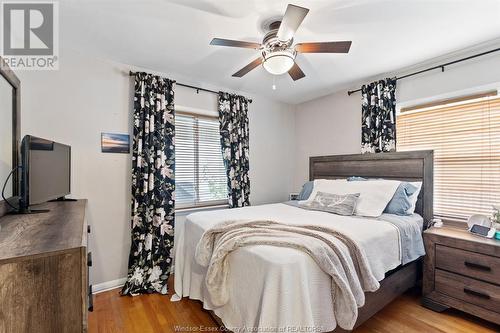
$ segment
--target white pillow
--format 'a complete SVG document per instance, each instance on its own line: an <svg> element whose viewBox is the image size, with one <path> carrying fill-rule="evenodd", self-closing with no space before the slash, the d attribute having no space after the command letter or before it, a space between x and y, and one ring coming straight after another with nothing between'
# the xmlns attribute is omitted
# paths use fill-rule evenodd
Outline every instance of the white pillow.
<svg viewBox="0 0 500 333"><path fill-rule="evenodd" d="M340 182L344 182L347 180L343 179L315 179L313 182L313 187L311 193L308 198L309 199L299 201L298 203L301 204L307 204L311 203L314 199L314 198L319 191L322 191L326 193L335 193L333 192L337 183Z"/></svg>
<svg viewBox="0 0 500 333"><path fill-rule="evenodd" d="M417 189L409 198L409 201L411 205L406 212L406 213L410 215L414 213L416 206L416 202L418 201L418 197L421 190L422 184L422 182L411 182L409 183L418 188Z"/></svg>
<svg viewBox="0 0 500 333"><path fill-rule="evenodd" d="M359 193L360 195L353 215L372 217L377 217L381 215L397 189L401 182L394 180L381 180L359 181L348 181L344 179L340 180L329 180L321 179L319 180L315 180L312 192L308 200L299 201L299 204L309 204L315 197L319 191L329 193L341 195Z"/></svg>

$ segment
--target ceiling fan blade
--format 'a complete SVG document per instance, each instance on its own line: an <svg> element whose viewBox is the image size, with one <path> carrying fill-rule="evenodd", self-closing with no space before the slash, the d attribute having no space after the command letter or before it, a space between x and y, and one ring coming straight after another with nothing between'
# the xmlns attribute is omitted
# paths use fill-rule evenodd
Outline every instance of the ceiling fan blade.
<svg viewBox="0 0 500 333"><path fill-rule="evenodd" d="M296 61L293 66L288 72L291 77L294 81L298 80L304 77L305 77L305 75L301 69L297 64Z"/></svg>
<svg viewBox="0 0 500 333"><path fill-rule="evenodd" d="M252 42L241 41L225 39L218 38L214 38L210 43L210 45L224 46L233 47L249 48L254 49L259 49L261 46L261 44Z"/></svg>
<svg viewBox="0 0 500 333"><path fill-rule="evenodd" d="M277 33L277 37L280 41L284 42L288 41L294 37L295 33L309 11L309 9L290 4L288 4L285 14L281 22L279 29Z"/></svg>
<svg viewBox="0 0 500 333"><path fill-rule="evenodd" d="M352 43L351 41L341 41L337 42L323 42L303 43L298 44L294 47L296 51L302 53L348 53Z"/></svg>
<svg viewBox="0 0 500 333"><path fill-rule="evenodd" d="M252 70L258 66L262 63L262 58L259 57L232 75L234 77L241 77L245 75Z"/></svg>

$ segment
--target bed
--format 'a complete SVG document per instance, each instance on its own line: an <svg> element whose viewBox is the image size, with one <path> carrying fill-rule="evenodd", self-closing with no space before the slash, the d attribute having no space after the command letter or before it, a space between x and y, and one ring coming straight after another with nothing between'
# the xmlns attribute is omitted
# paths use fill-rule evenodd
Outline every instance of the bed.
<svg viewBox="0 0 500 333"><path fill-rule="evenodd" d="M176 225L175 236L176 248L175 252L174 299L187 296L203 302L204 308L212 312L215 318L225 327L253 330L257 327L261 330L274 330L278 327L300 327L305 331L324 332L329 331L342 332L332 313L332 298L327 292L331 287L329 278L308 255L294 249L260 245L241 248L231 254L228 258L231 274L229 281L230 301L222 306L213 306L204 287L206 269L194 261L195 246L206 230L224 220L251 219L268 219L293 223L313 218L317 223L334 223L336 227L349 232L371 255L369 259L381 287L376 291L365 293L365 304L359 310L355 327L360 325L399 295L416 284L419 276L419 264L417 260L401 266L400 234L389 222L379 221L375 224L369 219L339 217L332 214L307 211L288 204L272 204L228 210L197 213L188 216L185 222ZM433 151L415 151L374 154L324 156L310 157L309 180L346 178L353 175L371 178L379 178L409 181L421 181L422 185L415 211L421 218L423 230L432 219L433 163Z"/></svg>

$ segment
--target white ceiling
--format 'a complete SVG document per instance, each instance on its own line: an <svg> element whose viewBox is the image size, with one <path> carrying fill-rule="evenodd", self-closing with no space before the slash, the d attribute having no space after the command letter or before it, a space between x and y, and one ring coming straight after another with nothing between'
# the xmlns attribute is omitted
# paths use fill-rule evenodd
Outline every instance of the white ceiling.
<svg viewBox="0 0 500 333"><path fill-rule="evenodd" d="M273 77L260 66L242 78L234 78L230 76L259 55L255 50L212 46L208 43L214 37L260 42L263 36L262 22L274 16L282 15L289 1L280 0L61 0L60 4L61 46L124 63L167 73L180 73L191 79L192 83L205 83L233 90L259 94L292 104L303 102L332 92L353 82L415 64L463 48L500 37L500 0L295 0L291 3L311 9L296 35L295 42L353 40L350 54L298 54L297 62L306 74L305 78L294 83L287 75L276 77L277 90L272 90Z"/></svg>

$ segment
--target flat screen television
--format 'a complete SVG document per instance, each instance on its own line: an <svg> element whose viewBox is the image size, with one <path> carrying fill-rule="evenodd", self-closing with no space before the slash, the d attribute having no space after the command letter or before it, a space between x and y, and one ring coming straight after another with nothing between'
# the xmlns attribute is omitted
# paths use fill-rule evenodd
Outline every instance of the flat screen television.
<svg viewBox="0 0 500 333"><path fill-rule="evenodd" d="M30 212L30 206L43 203L51 200L62 199L71 192L71 147L63 144L29 135L26 135L23 139L21 145L21 159L22 163L21 178L21 193L19 209L22 212Z"/></svg>

